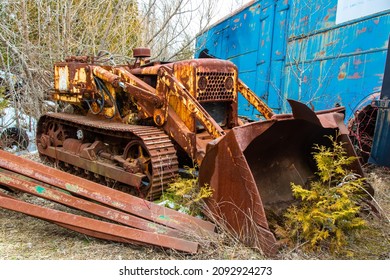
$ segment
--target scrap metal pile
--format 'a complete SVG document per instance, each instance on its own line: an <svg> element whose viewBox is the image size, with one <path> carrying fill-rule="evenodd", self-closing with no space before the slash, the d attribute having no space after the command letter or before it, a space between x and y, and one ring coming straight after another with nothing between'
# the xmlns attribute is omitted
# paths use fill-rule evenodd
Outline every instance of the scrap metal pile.
<svg viewBox="0 0 390 280"><path fill-rule="evenodd" d="M196 253L199 245L197 242L188 240L189 235L203 237L214 234L215 224L160 206L156 204L98 184L64 172L0 150L0 183L4 187L23 192L76 209L81 210L80 214L73 214L25 202L14 196L7 195L0 191L0 207L19 212L54 223L58 225L93 237L120 242L136 244L148 244L190 253ZM81 215L81 213L93 214L88 217Z"/></svg>

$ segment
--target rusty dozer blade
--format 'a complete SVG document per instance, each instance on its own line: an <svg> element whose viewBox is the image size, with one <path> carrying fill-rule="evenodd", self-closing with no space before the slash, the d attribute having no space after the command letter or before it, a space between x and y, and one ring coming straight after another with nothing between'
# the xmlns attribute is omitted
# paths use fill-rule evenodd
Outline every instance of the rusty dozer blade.
<svg viewBox="0 0 390 280"><path fill-rule="evenodd" d="M291 183L305 185L315 174L316 168L312 153L314 144L329 146L331 142L327 136L332 136L339 141L343 142L349 156L356 155L348 137L348 131L343 122L344 116L342 107L315 113L305 105L298 102L289 100L293 114L275 116L270 120L256 122L234 128L224 136L217 139L208 144L205 156L200 167L199 177L200 185L208 184L214 189L213 196L208 203L213 216L218 218L243 241L251 246L259 248L266 254L270 256L275 255L278 249L276 238L269 226L268 220L288 207L293 200ZM353 167L355 173L363 175L361 167L357 160Z"/></svg>

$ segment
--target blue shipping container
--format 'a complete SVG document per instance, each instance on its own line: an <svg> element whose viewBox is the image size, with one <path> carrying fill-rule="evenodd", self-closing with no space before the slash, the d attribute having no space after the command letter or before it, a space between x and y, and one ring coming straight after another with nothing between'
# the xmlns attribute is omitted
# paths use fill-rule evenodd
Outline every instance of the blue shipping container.
<svg viewBox="0 0 390 280"><path fill-rule="evenodd" d="M257 0L250 3L231 15L217 23L203 33L198 35L196 43L196 56L204 49L216 57L230 60L238 66L240 78L277 113L288 113L290 109L287 102L287 98L298 100L317 110L328 109L337 105L345 106L347 111L346 119L353 117L353 112L379 97L384 71L390 28L390 0L269 0ZM239 101L239 115L255 119L258 113L240 96Z"/></svg>

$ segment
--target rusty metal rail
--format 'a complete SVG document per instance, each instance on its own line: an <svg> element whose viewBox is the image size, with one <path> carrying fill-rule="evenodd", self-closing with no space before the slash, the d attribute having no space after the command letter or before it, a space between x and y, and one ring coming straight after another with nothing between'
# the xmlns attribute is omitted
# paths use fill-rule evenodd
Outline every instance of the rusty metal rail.
<svg viewBox="0 0 390 280"><path fill-rule="evenodd" d="M195 254L199 244L185 239L192 234L198 236L214 235L215 224L163 207L153 203L64 172L14 155L0 150L0 185L37 196L96 216L105 219L105 221L89 218L39 206L19 200L0 191L0 207L19 212L35 217L52 222L58 225L90 236L115 241L137 244L148 244Z"/></svg>
<svg viewBox="0 0 390 280"><path fill-rule="evenodd" d="M198 243L185 240L168 236L143 231L115 224L89 218L68 213L35 205L14 199L0 196L0 206L7 209L23 213L35 217L56 223L60 225L68 226L73 230L96 237L117 241L132 243L144 243L187 252L194 253L198 250Z"/></svg>

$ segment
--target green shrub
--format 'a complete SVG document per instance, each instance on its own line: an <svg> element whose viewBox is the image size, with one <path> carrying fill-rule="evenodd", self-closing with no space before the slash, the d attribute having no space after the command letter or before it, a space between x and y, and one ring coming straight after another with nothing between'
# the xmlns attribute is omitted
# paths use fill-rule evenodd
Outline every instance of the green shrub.
<svg viewBox="0 0 390 280"><path fill-rule="evenodd" d="M285 218L283 226L277 226L276 233L283 241L291 246L301 246L305 249L310 250L315 250L323 248L328 248L332 252L337 252L342 253L344 246L348 244L351 237L360 229L364 228L366 224L364 220L359 217L361 195L364 182L364 178L360 178L349 170L348 166L358 158L354 157L348 157L344 149L342 144L330 137L333 146L329 147L315 145L313 154L318 170L318 180L310 182L309 188L305 188L299 185L291 184L294 197L298 200L298 203L288 208L284 216Z"/></svg>
<svg viewBox="0 0 390 280"><path fill-rule="evenodd" d="M185 178L181 177L177 178L173 183L169 184L168 188L163 194L160 200L162 204L166 206L194 216L199 215L202 211L202 203L203 199L210 197L212 194L212 189L207 185L201 187L199 186L198 177L195 175L196 171L195 169L186 167L190 178Z"/></svg>

